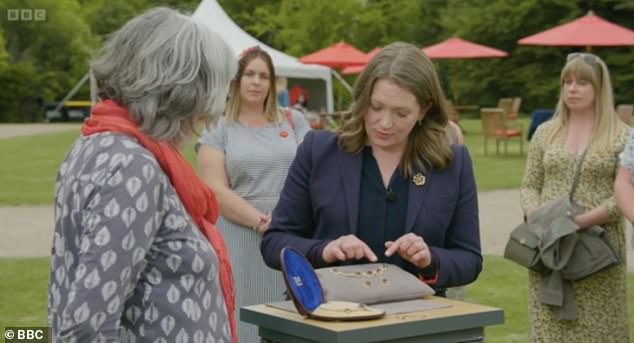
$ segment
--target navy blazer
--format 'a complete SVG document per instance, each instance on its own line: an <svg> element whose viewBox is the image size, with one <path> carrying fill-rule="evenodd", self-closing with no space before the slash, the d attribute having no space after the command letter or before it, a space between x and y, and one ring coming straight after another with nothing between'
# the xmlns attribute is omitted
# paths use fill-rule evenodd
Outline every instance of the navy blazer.
<svg viewBox="0 0 634 343"><path fill-rule="evenodd" d="M327 131L312 131L306 135L291 166L277 205L274 211L269 229L265 232L261 245L261 250L265 263L272 268L280 269L280 252L284 246L292 246L304 254L315 268L323 267L328 265L322 258L323 249L329 242L343 235L355 234L357 227L362 161L362 153L350 154L341 150L337 142L337 134ZM476 279L482 268L482 260L480 244L477 194L471 159L466 148L461 145L453 145L454 161L447 169L440 171L428 169L425 175L427 181L420 187L410 181L405 233L412 232L422 237L430 248L438 272L435 287L440 289L469 283ZM422 271L411 264L408 271L419 270L421 275ZM414 170L414 174L422 171Z"/></svg>

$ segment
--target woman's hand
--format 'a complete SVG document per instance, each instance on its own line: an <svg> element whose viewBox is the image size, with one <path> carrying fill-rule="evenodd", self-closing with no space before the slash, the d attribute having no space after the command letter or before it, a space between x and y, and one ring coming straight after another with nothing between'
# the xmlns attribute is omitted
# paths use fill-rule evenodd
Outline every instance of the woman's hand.
<svg viewBox="0 0 634 343"><path fill-rule="evenodd" d="M342 261L353 259L359 260L365 258L372 262L376 262L378 260L376 256L372 251L367 244L355 236L354 234L342 236L335 240L328 243L321 254L326 263L331 263L337 261L337 260Z"/></svg>
<svg viewBox="0 0 634 343"><path fill-rule="evenodd" d="M395 241L389 241L385 242L386 252L385 250L385 255L389 257L393 255L396 252L401 257L419 268L423 268L428 267L431 263L431 252L422 237L412 233L409 233L402 236Z"/></svg>
<svg viewBox="0 0 634 343"><path fill-rule="evenodd" d="M571 218L574 223L580 228L578 229L584 229L589 227L592 226L585 212L575 215L574 214Z"/></svg>
<svg viewBox="0 0 634 343"><path fill-rule="evenodd" d="M524 215L523 219L525 223L526 221L527 223L528 219L535 210L537 208L533 207L528 209L527 209L524 214Z"/></svg>
<svg viewBox="0 0 634 343"><path fill-rule="evenodd" d="M258 225L255 228L257 232L262 233L263 233L268 230L270 224L272 220L272 216L269 212L268 214L260 214L259 221Z"/></svg>

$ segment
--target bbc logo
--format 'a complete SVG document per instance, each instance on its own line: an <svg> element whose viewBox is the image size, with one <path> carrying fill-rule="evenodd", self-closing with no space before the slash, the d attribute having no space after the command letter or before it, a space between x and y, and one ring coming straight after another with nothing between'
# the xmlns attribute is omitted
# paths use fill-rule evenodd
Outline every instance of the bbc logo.
<svg viewBox="0 0 634 343"><path fill-rule="evenodd" d="M45 343L50 342L49 338L51 337L51 329L48 327L5 327L4 338L6 343Z"/></svg>
<svg viewBox="0 0 634 343"><path fill-rule="evenodd" d="M46 9L7 9L7 21L46 21Z"/></svg>

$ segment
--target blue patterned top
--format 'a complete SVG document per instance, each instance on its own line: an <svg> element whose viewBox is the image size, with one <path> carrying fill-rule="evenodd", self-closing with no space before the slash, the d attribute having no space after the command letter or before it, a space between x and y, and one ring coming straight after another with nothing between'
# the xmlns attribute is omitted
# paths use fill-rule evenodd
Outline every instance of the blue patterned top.
<svg viewBox="0 0 634 343"><path fill-rule="evenodd" d="M223 296L219 282L217 257L210 244L191 219L170 182L151 153L132 138L121 134L102 133L78 138L60 167L55 188L55 222L50 279L48 291L48 319L56 342L230 342L231 335Z"/></svg>

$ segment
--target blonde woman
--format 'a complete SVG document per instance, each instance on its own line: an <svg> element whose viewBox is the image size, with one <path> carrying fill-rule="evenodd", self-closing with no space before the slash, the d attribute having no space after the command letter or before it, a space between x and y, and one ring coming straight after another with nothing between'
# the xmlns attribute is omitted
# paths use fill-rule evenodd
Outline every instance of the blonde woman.
<svg viewBox="0 0 634 343"><path fill-rule="evenodd" d="M275 72L271 58L264 50L254 47L243 52L238 65L238 72L232 83L224 119L220 120L214 128L204 131L199 141L198 160L202 179L216 192L221 214L217 224L226 239L234 269L236 288L237 309L242 306L282 300L285 288L282 277L279 273L265 266L259 253L261 234L267 230L271 220L271 212L276 204L290 165L298 146L309 128L302 114L294 111L290 113L277 107L275 85ZM242 322L238 323L240 342L259 342L255 326Z"/></svg>
<svg viewBox="0 0 634 343"><path fill-rule="evenodd" d="M575 202L585 208L585 212L574 215L573 219L580 230L595 225L602 225L606 230L606 235L622 261L625 261L625 237L622 217L616 206L613 186L615 179L618 153L622 151L629 129L617 116L614 110L610 77L606 65L598 56L587 53L574 53L569 55L560 77L560 97L557 106L558 115L551 120L539 126L530 144L526 169L520 191L522 208L529 217L533 209L570 191L573 175L581 155L587 149L574 198ZM543 278L541 274L529 270L529 337L531 342L629 342L626 285L626 267L624 262L602 271L582 280L572 282L573 293L577 308L577 320L559 320L551 306L540 303L539 291Z"/></svg>

